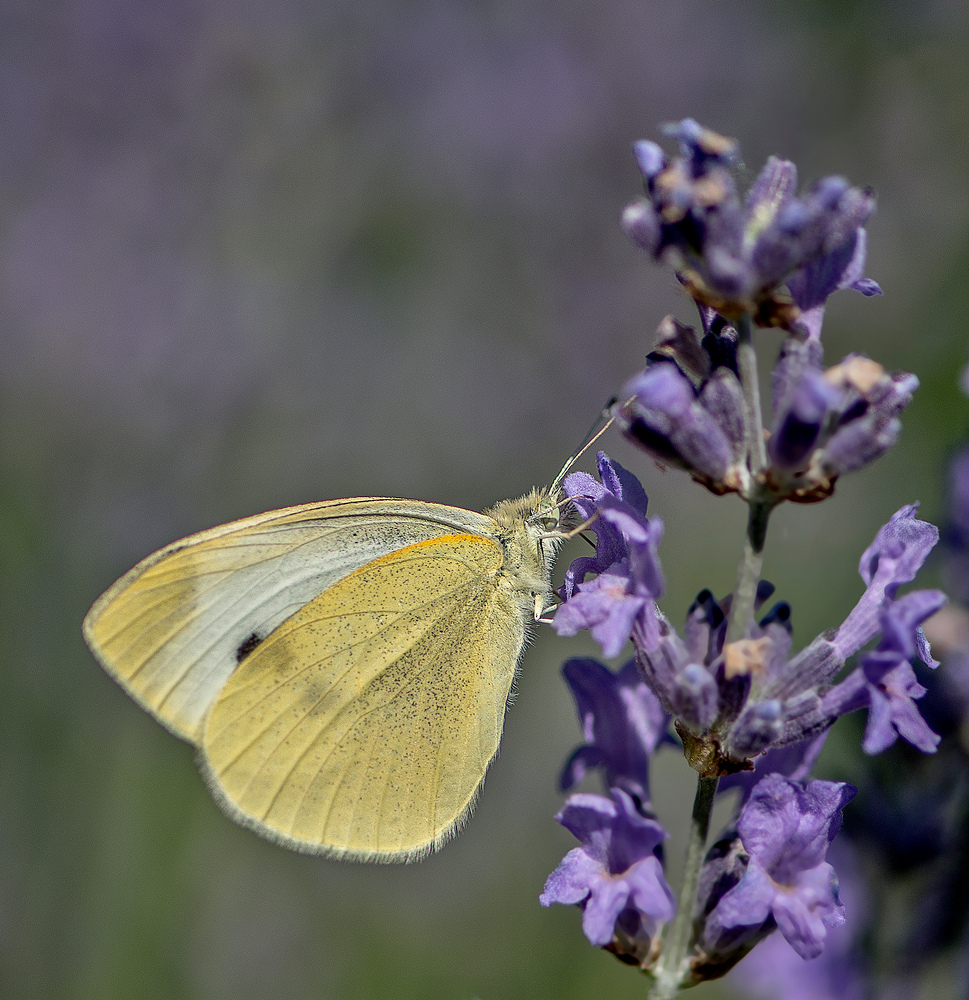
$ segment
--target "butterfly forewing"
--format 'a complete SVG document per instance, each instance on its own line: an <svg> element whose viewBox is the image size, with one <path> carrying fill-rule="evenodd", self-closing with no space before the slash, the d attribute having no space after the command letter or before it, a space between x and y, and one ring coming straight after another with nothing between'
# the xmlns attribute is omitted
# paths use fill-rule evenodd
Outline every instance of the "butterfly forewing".
<svg viewBox="0 0 969 1000"><path fill-rule="evenodd" d="M499 743L507 699L525 637L521 612L499 582L503 559L501 548L491 539L472 535L450 535L401 548L365 565L336 583L279 627L247 657L225 685L207 719L202 751L214 790L237 819L290 846L358 859L408 860L440 845L467 814Z"/></svg>
<svg viewBox="0 0 969 1000"><path fill-rule="evenodd" d="M149 556L118 581L95 603L85 620L85 638L106 669L145 707L175 734L198 744L206 713L242 658L274 629L327 588L365 564L403 546L458 531L487 532L494 523L486 516L457 508L390 499L368 498L334 501L282 509L220 526L179 541Z"/></svg>

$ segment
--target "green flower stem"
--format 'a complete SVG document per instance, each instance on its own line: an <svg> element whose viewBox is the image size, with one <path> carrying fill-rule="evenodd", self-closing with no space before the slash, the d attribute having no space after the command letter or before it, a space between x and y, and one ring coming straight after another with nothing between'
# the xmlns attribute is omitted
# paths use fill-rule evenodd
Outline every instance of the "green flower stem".
<svg viewBox="0 0 969 1000"><path fill-rule="evenodd" d="M650 1000L670 1000L678 994L680 985L688 976L689 949L692 943L693 912L714 800L719 778L699 776L694 804L682 884L677 910L665 941L661 960L655 972L655 984L650 994Z"/></svg>
<svg viewBox="0 0 969 1000"><path fill-rule="evenodd" d="M752 483L747 498L749 509L747 532L735 590L733 596L725 639L726 644L746 638L747 626L753 617L755 600L763 562L763 550L769 516L774 504L764 485L763 476L767 461L759 386L757 359L752 340L750 318L745 316L737 322L738 342L737 355L740 378L744 396L747 433L748 465Z"/></svg>
<svg viewBox="0 0 969 1000"><path fill-rule="evenodd" d="M738 571L737 583L733 595L724 643L731 643L745 638L747 627L753 617L755 601L763 563L763 549L768 521L773 505L769 500L751 501L749 508L748 525L741 562Z"/></svg>
<svg viewBox="0 0 969 1000"><path fill-rule="evenodd" d="M767 464L766 445L764 437L756 351L753 346L750 316L744 316L735 323L738 336L737 359L739 375L744 397L748 452L748 467L755 483Z"/></svg>

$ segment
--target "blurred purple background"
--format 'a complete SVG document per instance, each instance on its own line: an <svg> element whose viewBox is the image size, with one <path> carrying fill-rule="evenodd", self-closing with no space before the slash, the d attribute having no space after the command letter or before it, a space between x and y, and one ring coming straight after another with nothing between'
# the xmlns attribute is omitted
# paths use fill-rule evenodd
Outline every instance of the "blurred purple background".
<svg viewBox="0 0 969 1000"><path fill-rule="evenodd" d="M887 293L874 301L844 293L830 303L825 338L831 362L856 349L923 379L899 448L820 507L782 511L772 527L766 574L795 606L796 644L840 620L860 589L856 561L880 524L903 503L919 499L929 520L938 514L944 457L969 426L969 409L955 387L969 338L969 14L962 3L611 3L278 3L72 0L50 4L7 3L0 12L0 346L0 750L0 993L13 997L508 997L644 996L645 982L582 939L577 912L540 911L536 896L570 840L554 823L557 769L579 734L557 665L592 648L542 633L527 657L502 751L470 827L439 856L409 868L367 868L290 855L231 825L211 802L185 748L137 709L98 668L79 637L82 616L100 591L151 549L193 530L272 507L343 495L413 496L478 508L550 480L605 402L640 363L664 312L695 320L669 274L655 270L619 233L617 213L640 189L629 143L684 115L740 139L750 177L770 152L796 160L804 183L833 172L877 189L868 272ZM678 621L700 587L730 591L745 512L640 459L612 437L604 447L640 473L666 529L667 614ZM681 825L692 774L670 754L656 794ZM765 367L779 341L763 334Z"/></svg>

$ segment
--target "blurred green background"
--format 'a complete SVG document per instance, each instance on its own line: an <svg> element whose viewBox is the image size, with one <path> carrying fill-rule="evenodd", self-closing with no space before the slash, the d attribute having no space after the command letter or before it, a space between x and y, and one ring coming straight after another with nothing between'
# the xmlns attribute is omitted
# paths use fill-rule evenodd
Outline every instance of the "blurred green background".
<svg viewBox="0 0 969 1000"><path fill-rule="evenodd" d="M592 647L542 632L527 655L501 753L468 829L437 856L406 868L346 865L288 853L231 824L211 802L187 748L145 715L102 672L81 642L80 620L98 594L143 555L178 536L268 508L345 495L414 496L478 509L550 480L606 400L639 365L664 312L695 322L671 275L652 268L618 231L617 213L640 189L629 142L687 114L741 141L750 177L770 152L796 160L804 183L837 172L878 191L867 272L885 288L880 300L842 293L830 303L825 338L829 362L857 349L923 380L899 447L820 506L780 511L772 527L765 573L794 607L797 646L840 621L862 589L856 562L877 529L899 505L918 499L930 521L941 512L944 459L969 426L969 406L956 388L969 334L969 8L955 0L897 3L519 0L515 3L192 0L13 0L0 11L0 846L0 996L15 998L529 998L644 997L642 977L585 943L576 910L538 907L538 892L572 839L554 823L557 772L579 735L559 663ZM610 437L604 447L641 474L665 528L666 612L678 622L698 589L731 590L745 514L734 498L716 499L677 473L663 473ZM655 797L674 835L682 830L694 781L684 762L661 755ZM729 981L697 990L697 1000L728 996ZM765 364L778 340L765 333Z"/></svg>

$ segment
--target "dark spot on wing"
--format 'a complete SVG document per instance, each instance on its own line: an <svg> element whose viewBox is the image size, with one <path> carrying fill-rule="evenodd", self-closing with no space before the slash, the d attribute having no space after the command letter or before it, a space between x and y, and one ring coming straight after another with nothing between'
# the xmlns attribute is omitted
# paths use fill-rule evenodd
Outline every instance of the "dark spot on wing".
<svg viewBox="0 0 969 1000"><path fill-rule="evenodd" d="M236 656L237 664L242 662L243 659L248 655L264 640L257 632L253 632L242 642L236 651Z"/></svg>

